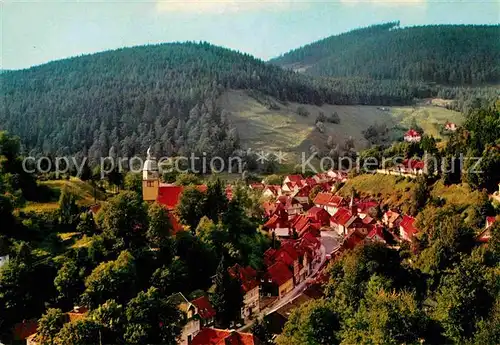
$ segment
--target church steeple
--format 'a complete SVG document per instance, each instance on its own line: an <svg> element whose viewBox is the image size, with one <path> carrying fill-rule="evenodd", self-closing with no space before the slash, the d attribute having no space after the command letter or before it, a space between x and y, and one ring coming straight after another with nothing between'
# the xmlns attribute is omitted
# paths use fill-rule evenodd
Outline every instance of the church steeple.
<svg viewBox="0 0 500 345"><path fill-rule="evenodd" d="M148 201L156 201L158 196L159 182L159 175L158 166L155 158L151 154L151 147L149 147L147 151L147 158L144 163L142 181L143 200Z"/></svg>
<svg viewBox="0 0 500 345"><path fill-rule="evenodd" d="M353 188L351 195L350 204L350 209L352 216L357 215L357 207L354 200L355 192Z"/></svg>

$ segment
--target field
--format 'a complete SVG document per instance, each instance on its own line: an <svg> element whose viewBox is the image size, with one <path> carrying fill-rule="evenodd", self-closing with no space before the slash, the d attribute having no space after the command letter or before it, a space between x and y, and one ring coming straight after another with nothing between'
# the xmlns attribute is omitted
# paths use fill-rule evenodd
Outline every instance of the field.
<svg viewBox="0 0 500 345"><path fill-rule="evenodd" d="M392 208L400 208L410 196L412 188L415 186L415 182L401 177L389 175L377 174L362 174L348 180L344 186L340 189L339 194L345 197L350 197L352 189L353 188L358 192L361 197L370 197L381 201L383 205L387 205ZM461 184L446 186L439 180L430 187L430 196L434 198L439 198L444 199L446 205L454 205L463 211L472 205L478 205L483 197L481 191L474 191L466 184Z"/></svg>
<svg viewBox="0 0 500 345"><path fill-rule="evenodd" d="M360 197L368 197L375 198L391 208L400 208L408 198L412 188L416 185L414 182L404 178L396 176L379 174L362 174L348 180L344 186L340 189L339 194L345 197L350 197L352 188L354 188Z"/></svg>
<svg viewBox="0 0 500 345"><path fill-rule="evenodd" d="M76 197L78 206L86 206L94 204L98 201L107 199L105 193L96 188L96 196L94 200L94 188L88 183L73 177L68 180L52 180L39 182L39 185L50 189L52 196L49 200L42 202L28 202L22 209L22 211L28 212L32 211L39 212L49 211L57 209L59 196L63 188L67 188Z"/></svg>
<svg viewBox="0 0 500 345"><path fill-rule="evenodd" d="M458 125L462 125L464 118L461 113L438 106L420 106L418 107L399 107L391 108L391 114L394 118L396 122L401 124L402 126L409 127L414 119L419 126L423 129L425 134L434 136L435 138L444 139L440 134L440 127L448 121L453 122Z"/></svg>
<svg viewBox="0 0 500 345"><path fill-rule="evenodd" d="M459 124L464 120L461 114L444 108L430 105L424 105L413 107L386 107L382 110L375 106L351 106L329 105L318 106L293 103L284 104L272 99L279 109L271 110L260 100L241 90L233 90L225 93L220 97L219 105L231 113L230 120L238 130L243 147L258 151L274 152L281 150L291 154L297 158L301 152L308 152L312 144L323 150L328 136L332 136L336 144L343 146L346 140L351 137L354 141L355 149L360 150L367 147L368 143L363 136L362 132L374 123L385 124L390 128L399 125L408 129L414 117L425 132L439 138L439 126L449 121ZM325 133L320 133L315 126L315 121L320 110L327 116L335 112L339 115L340 124L325 124ZM309 116L304 117L297 114L297 109L300 105L309 112Z"/></svg>

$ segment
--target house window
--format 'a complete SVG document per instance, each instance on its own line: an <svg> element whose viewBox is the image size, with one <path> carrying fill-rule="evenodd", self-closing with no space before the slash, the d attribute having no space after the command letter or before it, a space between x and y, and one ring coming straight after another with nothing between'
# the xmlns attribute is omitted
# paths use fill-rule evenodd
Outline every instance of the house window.
<svg viewBox="0 0 500 345"><path fill-rule="evenodd" d="M147 181L147 187L153 187L154 186L154 182L152 181Z"/></svg>

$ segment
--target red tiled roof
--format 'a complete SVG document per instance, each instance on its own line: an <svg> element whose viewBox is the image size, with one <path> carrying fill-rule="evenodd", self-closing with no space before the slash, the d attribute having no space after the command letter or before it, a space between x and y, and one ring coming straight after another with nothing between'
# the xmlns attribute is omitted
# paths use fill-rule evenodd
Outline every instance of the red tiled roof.
<svg viewBox="0 0 500 345"><path fill-rule="evenodd" d="M364 237L359 234L359 232L355 230L353 230L349 232L344 241L343 246L348 249L353 249L358 245L364 241Z"/></svg>
<svg viewBox="0 0 500 345"><path fill-rule="evenodd" d="M371 208L378 206L378 203L375 201L363 201L356 204L358 211L364 213L368 211Z"/></svg>
<svg viewBox="0 0 500 345"><path fill-rule="evenodd" d="M341 206L344 201L344 197L343 199L342 197L335 195L334 194L330 200L329 199L328 206L333 206L337 207Z"/></svg>
<svg viewBox="0 0 500 345"><path fill-rule="evenodd" d="M381 239L385 240L385 236L383 232L383 228L382 227L378 225L374 225L371 230L368 234L367 237L371 239L372 238L376 236L380 237Z"/></svg>
<svg viewBox="0 0 500 345"><path fill-rule="evenodd" d="M274 194L272 195L277 195L281 190L281 186L277 185L266 185L264 190L269 190Z"/></svg>
<svg viewBox="0 0 500 345"><path fill-rule="evenodd" d="M301 175L289 175L284 178L287 179L287 178L292 182L296 183L300 182L303 178Z"/></svg>
<svg viewBox="0 0 500 345"><path fill-rule="evenodd" d="M77 307L79 308L66 313L67 316L69 320L69 322L73 322L86 318L88 313L88 308L84 307Z"/></svg>
<svg viewBox="0 0 500 345"><path fill-rule="evenodd" d="M264 224L263 225L264 228L275 229L277 226L279 220L279 216L276 214L275 214Z"/></svg>
<svg viewBox="0 0 500 345"><path fill-rule="evenodd" d="M385 212L385 216L387 217L388 221L392 223L393 222L399 217L400 217L400 214L394 211L390 210L389 210Z"/></svg>
<svg viewBox="0 0 500 345"><path fill-rule="evenodd" d="M366 216L366 217L362 219L362 222L365 224L370 224L375 221L374 220L372 217L368 216Z"/></svg>
<svg viewBox="0 0 500 345"><path fill-rule="evenodd" d="M422 161L415 159L405 159L402 164L405 168L412 169L424 169L425 165L426 164Z"/></svg>
<svg viewBox="0 0 500 345"><path fill-rule="evenodd" d="M250 183L250 188L259 190L263 190L265 186L263 185L265 184L259 183L252 183L251 185Z"/></svg>
<svg viewBox="0 0 500 345"><path fill-rule="evenodd" d="M217 329L213 328L202 328L192 340L191 345L256 345L259 343L256 339L253 334L226 330Z"/></svg>
<svg viewBox="0 0 500 345"><path fill-rule="evenodd" d="M38 321L35 319L31 319L33 320L26 320L20 323L15 324L14 328L13 329L13 335L15 340L23 340L37 332L38 325Z"/></svg>
<svg viewBox="0 0 500 345"><path fill-rule="evenodd" d="M202 296L190 302L198 308L198 313L202 319L210 319L214 317L215 317L216 313L215 309L213 307L207 297L208 296Z"/></svg>
<svg viewBox="0 0 500 345"><path fill-rule="evenodd" d="M351 211L345 208L340 208L330 219L330 221L336 224L340 225L344 225L351 219L352 215Z"/></svg>
<svg viewBox="0 0 500 345"><path fill-rule="evenodd" d="M101 209L102 205L100 204L96 204L91 206L90 205L90 210L94 215Z"/></svg>
<svg viewBox="0 0 500 345"><path fill-rule="evenodd" d="M157 202L165 206L170 210L175 209L179 201L184 190L184 186L179 186L171 184L160 184L158 192ZM207 185L199 185L195 187L200 191L204 193L207 189Z"/></svg>
<svg viewBox="0 0 500 345"><path fill-rule="evenodd" d="M330 193L321 192L317 194L313 202L314 204L321 205L327 205L333 195Z"/></svg>
<svg viewBox="0 0 500 345"><path fill-rule="evenodd" d="M257 278L257 273L252 267L248 266L244 268L239 265L240 264L236 264L228 269L229 272L232 277L240 280L242 289L245 293L253 289L259 285Z"/></svg>
<svg viewBox="0 0 500 345"><path fill-rule="evenodd" d="M493 225L496 221L496 217L492 216L490 216L486 218L486 222L488 227Z"/></svg>
<svg viewBox="0 0 500 345"><path fill-rule="evenodd" d="M414 227L413 223L414 225L415 218L414 218L410 216L404 215L401 224L400 222L400 227L405 231L409 238L410 237L411 237L417 233L418 233L418 229Z"/></svg>
<svg viewBox="0 0 500 345"><path fill-rule="evenodd" d="M278 261L269 267L267 271L267 277L272 280L272 282L280 286L284 284L290 280L291 279L293 279L293 274L289 268L286 264L280 261Z"/></svg>
<svg viewBox="0 0 500 345"><path fill-rule="evenodd" d="M286 251L293 260L295 260L298 258L298 254L291 243L287 242L289 243L284 242L286 243L283 243L280 249Z"/></svg>
<svg viewBox="0 0 500 345"><path fill-rule="evenodd" d="M308 210L307 215L315 217L316 216L320 213L327 213L327 211L325 209L315 206Z"/></svg>
<svg viewBox="0 0 500 345"><path fill-rule="evenodd" d="M184 188L183 186L169 185L165 185L159 187L157 202L165 206L169 209L175 209L179 201Z"/></svg>
<svg viewBox="0 0 500 345"><path fill-rule="evenodd" d="M314 246L314 247L318 247L322 244L320 242L315 236L310 233L306 233L301 239L302 241L309 245L310 244Z"/></svg>
<svg viewBox="0 0 500 345"><path fill-rule="evenodd" d="M420 135L416 130L412 129L408 130L405 134L405 136L414 137L420 137Z"/></svg>
<svg viewBox="0 0 500 345"><path fill-rule="evenodd" d="M277 204L273 202L264 202L262 205L264 212L266 216L270 216L274 214L277 208Z"/></svg>

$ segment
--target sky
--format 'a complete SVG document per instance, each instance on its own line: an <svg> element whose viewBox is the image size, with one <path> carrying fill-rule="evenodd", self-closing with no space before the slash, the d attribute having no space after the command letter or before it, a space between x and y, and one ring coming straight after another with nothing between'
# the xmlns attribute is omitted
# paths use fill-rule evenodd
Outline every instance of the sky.
<svg viewBox="0 0 500 345"><path fill-rule="evenodd" d="M500 0L455 0L337 0L333 1L305 0L186 0L94 0L80 1L70 0L36 1L0 0L1 39L0 44L0 69L20 69L63 58L128 46L177 41L206 41L250 54L265 60L325 37L368 25L399 20L402 26L433 24L498 24L500 20Z"/></svg>

